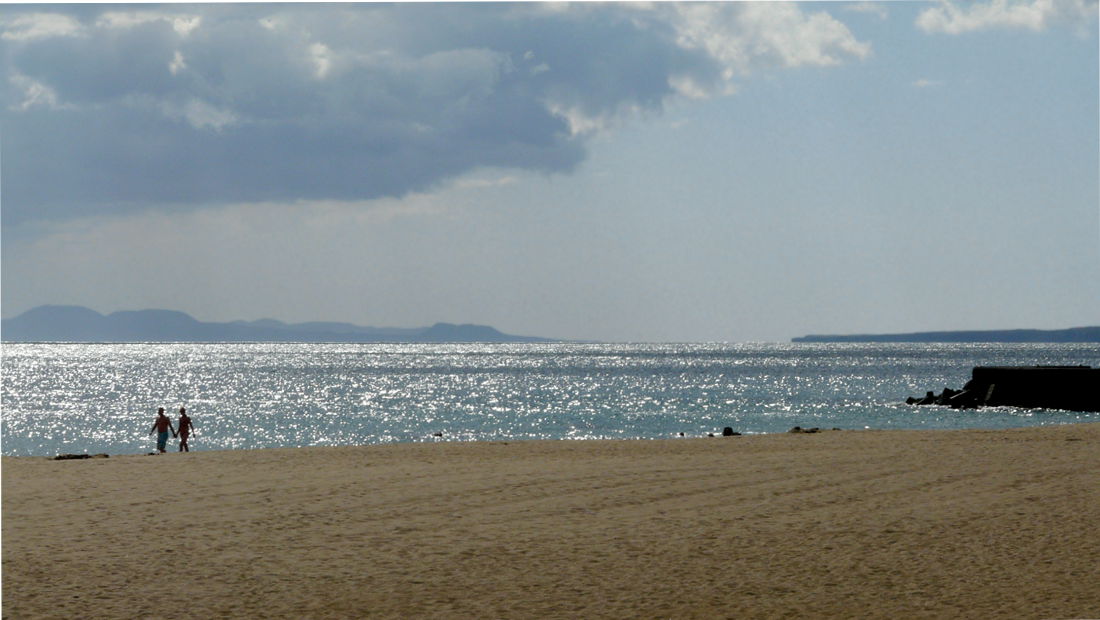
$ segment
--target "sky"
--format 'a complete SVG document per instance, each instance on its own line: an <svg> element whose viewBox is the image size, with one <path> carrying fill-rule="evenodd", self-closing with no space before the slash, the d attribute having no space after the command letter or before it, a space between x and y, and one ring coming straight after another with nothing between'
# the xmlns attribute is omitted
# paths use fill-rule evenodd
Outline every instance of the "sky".
<svg viewBox="0 0 1100 620"><path fill-rule="evenodd" d="M6 319L43 304L77 304L102 312L155 308L181 310L200 320L344 321L368 326L419 327L441 322L487 324L512 334L623 342L786 341L797 335L1026 328L1051 329L1100 324L1100 76L1096 0L986 0L974 2L487 3L0 5L0 310Z"/></svg>

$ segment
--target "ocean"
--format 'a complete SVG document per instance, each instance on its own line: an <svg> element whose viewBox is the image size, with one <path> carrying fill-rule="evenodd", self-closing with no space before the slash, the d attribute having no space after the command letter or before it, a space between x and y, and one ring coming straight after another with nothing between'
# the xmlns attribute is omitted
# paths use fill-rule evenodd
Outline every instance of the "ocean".
<svg viewBox="0 0 1100 620"><path fill-rule="evenodd" d="M0 451L4 455L55 455L61 453L142 453L154 450L154 438L148 435L158 407L165 407L174 421L181 406L186 407L195 427L192 450L381 444L394 442L601 439L700 437L730 427L743 434L787 432L792 426L850 429L934 429L1001 428L1100 421L1100 413L994 408L967 411L904 405L905 397L964 385L975 365L1100 365L1100 344L249 344L8 344L2 344L2 395L0 399Z"/></svg>

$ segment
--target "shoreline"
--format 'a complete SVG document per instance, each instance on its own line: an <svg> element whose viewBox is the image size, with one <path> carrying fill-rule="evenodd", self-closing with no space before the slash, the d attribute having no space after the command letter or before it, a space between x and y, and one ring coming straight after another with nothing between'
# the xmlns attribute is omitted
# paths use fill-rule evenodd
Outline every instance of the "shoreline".
<svg viewBox="0 0 1100 620"><path fill-rule="evenodd" d="M857 430L638 440L441 441L359 446L170 452L152 460L142 453L72 463L45 457L3 457L3 616L8 617L355 617L777 617L1100 617L1100 538L1100 423L1086 423L997 430Z"/></svg>
<svg viewBox="0 0 1100 620"><path fill-rule="evenodd" d="M984 427L960 428L869 428L809 427L794 426L787 430L770 432L739 431L734 429L733 435L724 435L722 430L711 431L706 434L689 434L654 437L598 438L581 437L496 439L453 439L439 435L423 437L419 439L363 444L292 446L268 446L252 448L221 448L207 449L196 447L190 452L203 454L266 451L270 450L359 449L420 445L495 444L515 444L549 442L652 442L714 439L732 441L742 438L782 436L794 434L867 433L942 433L965 432L1006 432L1069 426L1100 426L1100 421L1090 422L1071 422L990 428ZM82 460L94 458L115 458L147 456L158 456L155 447L147 451L110 453L77 452L69 453L64 452L48 455L0 455L0 459L30 459L63 460L68 457L72 460ZM165 455L176 454L173 443L177 439L171 438Z"/></svg>

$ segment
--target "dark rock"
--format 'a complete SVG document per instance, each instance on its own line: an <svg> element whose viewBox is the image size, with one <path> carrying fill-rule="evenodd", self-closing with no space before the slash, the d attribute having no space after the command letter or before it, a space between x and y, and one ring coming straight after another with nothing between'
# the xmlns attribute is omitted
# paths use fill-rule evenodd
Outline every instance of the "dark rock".
<svg viewBox="0 0 1100 620"><path fill-rule="evenodd" d="M788 432L791 433L799 433L803 432L803 430L800 426L796 426L791 428Z"/></svg>
<svg viewBox="0 0 1100 620"><path fill-rule="evenodd" d="M938 396L936 398L935 405L948 405L951 398L958 394L960 392L950 389L952 388L945 387L944 391Z"/></svg>
<svg viewBox="0 0 1100 620"><path fill-rule="evenodd" d="M1040 408L1100 412L1100 368L1092 368L1085 366L1034 366L1030 367L975 367L971 373L977 393L984 395L981 404L991 406L1009 406L1027 408Z"/></svg>
<svg viewBox="0 0 1100 620"><path fill-rule="evenodd" d="M741 433L733 431L732 427L724 427L722 434L724 436L740 436Z"/></svg>
<svg viewBox="0 0 1100 620"><path fill-rule="evenodd" d="M930 405L935 403L936 397L933 391L928 391L923 399L920 400L915 404L920 405Z"/></svg>
<svg viewBox="0 0 1100 620"><path fill-rule="evenodd" d="M61 454L57 456L52 460L63 460L86 459L91 458L91 456L87 454Z"/></svg>
<svg viewBox="0 0 1100 620"><path fill-rule="evenodd" d="M924 405L929 404L946 405L956 409L968 409L986 406L1008 406L1024 408L1037 408L1100 412L1100 390L1095 389L1100 383L1100 369L1086 366L1026 366L1022 367L974 367L971 378L959 392L946 387L940 396L928 391L924 399L907 398L906 404Z"/></svg>
<svg viewBox="0 0 1100 620"><path fill-rule="evenodd" d="M92 458L109 458L109 455L105 453L100 453L98 454L92 455L91 459Z"/></svg>
<svg viewBox="0 0 1100 620"><path fill-rule="evenodd" d="M979 396L975 391L968 389L964 389L951 397L947 404L954 409L969 409L976 408L980 405L979 400Z"/></svg>

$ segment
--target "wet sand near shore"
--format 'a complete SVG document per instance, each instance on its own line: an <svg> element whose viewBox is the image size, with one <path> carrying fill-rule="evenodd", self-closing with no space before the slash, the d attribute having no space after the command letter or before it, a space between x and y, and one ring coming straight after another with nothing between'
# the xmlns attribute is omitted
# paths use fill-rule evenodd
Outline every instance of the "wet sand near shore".
<svg viewBox="0 0 1100 620"><path fill-rule="evenodd" d="M1100 424L991 431L851 431L652 441L520 441L176 453L65 461L6 457L2 459L3 618L353 618L357 617L512 618L1098 618L1100 609Z"/></svg>

